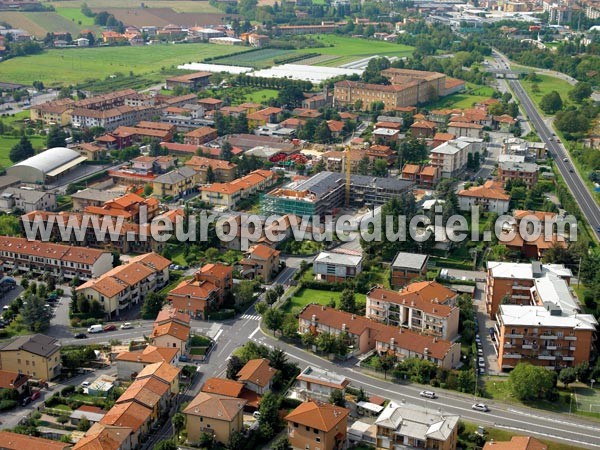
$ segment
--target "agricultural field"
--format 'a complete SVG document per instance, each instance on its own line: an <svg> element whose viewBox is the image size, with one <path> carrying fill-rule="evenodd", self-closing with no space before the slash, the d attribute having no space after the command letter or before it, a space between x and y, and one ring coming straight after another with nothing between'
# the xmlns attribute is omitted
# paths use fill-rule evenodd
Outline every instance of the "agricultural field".
<svg viewBox="0 0 600 450"><path fill-rule="evenodd" d="M219 13L220 10L210 5L209 1L181 0L147 0L143 2L146 7L155 8L172 8L174 11L182 13ZM140 8L140 1L136 0L85 0L90 8ZM75 8L80 9L83 0L67 0L65 1L53 2L49 3L56 8Z"/></svg>
<svg viewBox="0 0 600 450"><path fill-rule="evenodd" d="M80 7L67 7L55 5L56 13L68 20L75 23L80 26L88 28L97 28L94 22L94 18L85 16L81 11Z"/></svg>
<svg viewBox="0 0 600 450"><path fill-rule="evenodd" d="M2 13L2 20L8 23L13 27L23 29L37 38L43 38L48 32L63 31L70 32L75 38L84 27L62 16L55 12L25 12L9 11Z"/></svg>
<svg viewBox="0 0 600 450"><path fill-rule="evenodd" d="M222 12L202 12L204 13L192 12L181 13L174 11L171 7L154 8L142 8L138 7L126 8L122 6L118 7L109 7L104 6L91 8L95 12L105 11L113 15L127 26L133 26L140 27L150 25L162 27L171 24L175 24L186 27L214 25L222 25L228 22L230 17L235 17L236 15L226 14Z"/></svg>
<svg viewBox="0 0 600 450"><path fill-rule="evenodd" d="M323 43L326 47L318 48L306 48L297 51L307 53L319 53L322 55L334 55L338 57L334 59L327 59L322 62L318 62L317 65L330 66L339 66L356 60L375 55L386 56L406 57L412 55L413 47L382 41L362 39L333 35L321 34L313 37Z"/></svg>
<svg viewBox="0 0 600 450"><path fill-rule="evenodd" d="M43 81L46 86L55 87L67 84L79 84L86 81L105 78L116 73L132 74L160 74L161 68L169 69L176 65L240 51L240 47L226 46L210 44L184 44L178 45L165 45L130 47L110 47L82 49L57 49L49 50L41 54L11 59L0 63L0 73L3 81L26 84L30 84L37 80Z"/></svg>
<svg viewBox="0 0 600 450"><path fill-rule="evenodd" d="M291 57L300 54L294 50L272 49L264 49L261 50L249 52L245 54L226 57L215 59L210 63L220 64L253 67L259 69L270 67L274 65L277 58L277 60Z"/></svg>

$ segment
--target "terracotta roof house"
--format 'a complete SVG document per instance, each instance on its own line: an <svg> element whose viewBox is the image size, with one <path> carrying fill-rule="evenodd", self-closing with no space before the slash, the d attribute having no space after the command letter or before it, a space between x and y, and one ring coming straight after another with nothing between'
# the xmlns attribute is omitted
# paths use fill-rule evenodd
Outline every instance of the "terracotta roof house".
<svg viewBox="0 0 600 450"><path fill-rule="evenodd" d="M131 440L132 434L132 430L127 427L110 426L97 423L93 425L85 434L86 435L73 446L73 450L122 450L132 448Z"/></svg>
<svg viewBox="0 0 600 450"><path fill-rule="evenodd" d="M409 284L399 292L381 288L375 288L367 293L366 316L371 319L387 324L405 328L421 333L439 337L446 340L451 341L457 337L458 333L459 309L456 305L457 293L434 281L424 281Z"/></svg>
<svg viewBox="0 0 600 450"><path fill-rule="evenodd" d="M36 448L46 450L66 450L70 448L72 444L36 437L15 433L8 431L0 431L0 448L3 450L30 450Z"/></svg>
<svg viewBox="0 0 600 450"><path fill-rule="evenodd" d="M276 373L275 369L271 367L268 360L264 358L249 360L237 374L238 381L244 383L247 388L259 394L261 394L271 389L272 380Z"/></svg>
<svg viewBox="0 0 600 450"><path fill-rule="evenodd" d="M29 376L21 373L8 371L4 370L0 370L0 389L13 389L19 392L19 393L23 393L24 389L27 385L27 381L29 380Z"/></svg>
<svg viewBox="0 0 600 450"><path fill-rule="evenodd" d="M287 415L284 419L288 424L288 439L292 447L296 449L314 448L318 447L322 450L335 450L341 448L345 448L346 442L347 419L350 412L348 409L326 403L312 401L303 403Z"/></svg>
<svg viewBox="0 0 600 450"><path fill-rule="evenodd" d="M193 444L199 442L202 434L206 432L211 433L216 441L224 444L228 444L233 433L243 430L243 409L246 401L242 399L228 397L204 392L200 392L188 405L183 411L186 417L187 438L189 443Z"/></svg>
<svg viewBox="0 0 600 450"><path fill-rule="evenodd" d="M436 123L424 120L420 120L413 123L410 127L411 133L414 137L419 138L429 138L434 136L436 128Z"/></svg>
<svg viewBox="0 0 600 450"><path fill-rule="evenodd" d="M279 269L279 258L280 252L264 244L257 244L249 249L245 258L239 263L243 266L242 275L251 278L256 278L261 277L265 283L269 283Z"/></svg>
<svg viewBox="0 0 600 450"><path fill-rule="evenodd" d="M548 450L548 446L535 438L528 436L512 436L510 441L499 441L491 440L485 443L483 450Z"/></svg>
<svg viewBox="0 0 600 450"><path fill-rule="evenodd" d="M132 375L136 375L142 371L147 365L163 362L173 364L177 361L178 349L174 348L161 348L150 345L142 350L130 351L121 353L116 357L117 371L119 379L130 379Z"/></svg>
<svg viewBox="0 0 600 450"><path fill-rule="evenodd" d="M133 401L123 403L114 405L106 414L100 422L100 424L129 428L132 430L132 443L136 445L147 435L152 419L152 410Z"/></svg>
<svg viewBox="0 0 600 450"><path fill-rule="evenodd" d="M232 380L220 378L209 378L204 384L201 389L201 392L220 395L228 397L239 398L244 388L244 383Z"/></svg>
<svg viewBox="0 0 600 450"><path fill-rule="evenodd" d="M503 214L509 211L510 194L507 194L502 183L488 179L482 186L473 186L468 189L461 190L458 194L459 208L464 211L468 211L471 207L478 206L482 212L494 212L498 214Z"/></svg>
<svg viewBox="0 0 600 450"><path fill-rule="evenodd" d="M190 336L190 326L187 324L182 324L176 321L172 320L162 324L155 324L150 337L152 344L158 347L177 348L179 357L187 351L187 346Z"/></svg>
<svg viewBox="0 0 600 450"><path fill-rule="evenodd" d="M170 386L171 394L177 394L179 391L179 377L181 370L177 367L166 362L156 362L158 363L149 364L140 371L136 379L138 380L146 378L152 378L160 381Z"/></svg>

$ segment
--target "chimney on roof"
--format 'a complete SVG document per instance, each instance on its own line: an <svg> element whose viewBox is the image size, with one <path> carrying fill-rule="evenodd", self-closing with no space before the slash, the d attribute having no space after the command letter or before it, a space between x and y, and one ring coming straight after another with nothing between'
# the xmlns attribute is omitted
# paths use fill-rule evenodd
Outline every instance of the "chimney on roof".
<svg viewBox="0 0 600 450"><path fill-rule="evenodd" d="M395 338L392 337L390 340L390 346L394 346L395 344Z"/></svg>
<svg viewBox="0 0 600 450"><path fill-rule="evenodd" d="M344 331L346 331L346 324L344 323L343 322L341 330Z"/></svg>
<svg viewBox="0 0 600 450"><path fill-rule="evenodd" d="M352 314L351 319L353 320L357 319L356 318L355 314Z"/></svg>
<svg viewBox="0 0 600 450"><path fill-rule="evenodd" d="M424 353L423 351L424 355L430 354L429 353L429 349L430 348L426 347L424 349Z"/></svg>
<svg viewBox="0 0 600 450"><path fill-rule="evenodd" d="M317 320L315 313L314 315L313 313L311 320L314 322Z"/></svg>
<svg viewBox="0 0 600 450"><path fill-rule="evenodd" d="M437 337L434 337L433 342L436 343L437 343L438 339Z"/></svg>
<svg viewBox="0 0 600 450"><path fill-rule="evenodd" d="M322 305L322 311L325 311L326 308L325 305Z"/></svg>

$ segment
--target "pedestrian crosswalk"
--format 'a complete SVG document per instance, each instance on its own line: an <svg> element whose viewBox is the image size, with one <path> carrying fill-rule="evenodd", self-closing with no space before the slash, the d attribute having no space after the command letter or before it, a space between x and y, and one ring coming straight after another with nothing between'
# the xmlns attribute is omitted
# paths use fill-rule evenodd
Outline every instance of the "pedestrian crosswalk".
<svg viewBox="0 0 600 450"><path fill-rule="evenodd" d="M242 318L245 319L260 321L261 318L260 315L253 315L246 314L242 315Z"/></svg>

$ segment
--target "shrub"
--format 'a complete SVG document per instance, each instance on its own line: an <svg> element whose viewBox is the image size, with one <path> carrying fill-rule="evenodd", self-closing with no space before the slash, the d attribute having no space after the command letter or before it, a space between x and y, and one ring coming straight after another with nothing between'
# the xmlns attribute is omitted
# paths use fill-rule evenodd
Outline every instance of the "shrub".
<svg viewBox="0 0 600 450"><path fill-rule="evenodd" d="M3 411L14 408L18 404L17 401L13 400L4 400L0 401L0 411Z"/></svg>
<svg viewBox="0 0 600 450"><path fill-rule="evenodd" d="M209 314L209 319L212 320L226 320L231 319L235 317L235 310L231 309L225 309L220 311L214 312Z"/></svg>
<svg viewBox="0 0 600 450"><path fill-rule="evenodd" d="M74 393L76 388L75 387L74 385L68 385L61 390L61 395L64 396L68 396Z"/></svg>
<svg viewBox="0 0 600 450"><path fill-rule="evenodd" d="M65 424L70 419L66 416L60 416L58 417L57 417L56 421L61 424Z"/></svg>

